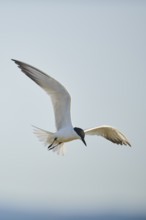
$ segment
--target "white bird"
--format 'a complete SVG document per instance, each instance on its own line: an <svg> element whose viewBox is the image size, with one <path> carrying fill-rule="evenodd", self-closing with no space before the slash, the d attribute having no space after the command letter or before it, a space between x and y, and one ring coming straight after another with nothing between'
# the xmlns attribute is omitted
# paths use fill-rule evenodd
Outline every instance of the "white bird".
<svg viewBox="0 0 146 220"><path fill-rule="evenodd" d="M30 65L20 61L11 59L16 63L23 73L29 77L43 89L44 89L51 98L53 106L55 117L56 131L55 133L51 132L35 127L34 133L37 135L40 141L44 142L45 145L47 145L49 150L57 151L56 152L64 155L64 143L70 141L80 139L86 145L85 139L85 135L98 135L103 137L114 143L122 145L127 145L131 146L127 138L117 129L107 125L92 128L83 130L83 129L77 127L73 127L71 120L70 110L71 100L70 95L64 86L59 83L59 82L38 69Z"/></svg>

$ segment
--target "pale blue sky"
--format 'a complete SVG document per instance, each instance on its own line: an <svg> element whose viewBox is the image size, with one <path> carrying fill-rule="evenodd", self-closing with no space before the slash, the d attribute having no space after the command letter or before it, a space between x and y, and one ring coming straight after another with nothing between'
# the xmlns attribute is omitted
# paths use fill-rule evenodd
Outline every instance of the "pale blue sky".
<svg viewBox="0 0 146 220"><path fill-rule="evenodd" d="M141 212L146 209L146 156L145 135L146 127L145 122L146 104L145 100L146 90L146 1L38 1L14 1L0 1L0 60L1 74L0 87L1 91L0 96L1 103L0 130L1 135L0 142L1 151L0 156L0 205L13 206L22 208L55 209L69 210L74 209L91 211L96 210L117 210ZM117 146L99 137L86 137L87 148L79 141L66 144L67 152L64 158L46 150L32 132L32 124L50 131L55 130L53 113L51 103L47 95L36 85L32 81L22 74L15 64L10 59L12 58L26 62L46 72L62 83L68 90L72 97L72 119L75 126L86 128L104 124L108 124L118 128L127 136L133 148Z"/></svg>

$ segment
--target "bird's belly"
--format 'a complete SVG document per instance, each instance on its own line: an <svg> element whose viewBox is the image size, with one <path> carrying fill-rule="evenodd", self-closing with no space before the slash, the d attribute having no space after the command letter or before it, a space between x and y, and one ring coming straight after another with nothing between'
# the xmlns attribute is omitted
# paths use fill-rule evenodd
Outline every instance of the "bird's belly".
<svg viewBox="0 0 146 220"><path fill-rule="evenodd" d="M58 136L57 140L60 142L67 142L72 141L78 139L77 137L73 136L69 135L71 136Z"/></svg>
<svg viewBox="0 0 146 220"><path fill-rule="evenodd" d="M57 140L60 142L67 142L72 141L78 139L78 137L74 131L70 129L63 129L59 131L56 133Z"/></svg>

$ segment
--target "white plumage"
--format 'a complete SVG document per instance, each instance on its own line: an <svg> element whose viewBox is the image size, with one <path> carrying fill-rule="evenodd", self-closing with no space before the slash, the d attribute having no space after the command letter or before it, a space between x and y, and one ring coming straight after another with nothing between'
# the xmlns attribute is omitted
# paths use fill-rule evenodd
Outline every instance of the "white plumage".
<svg viewBox="0 0 146 220"><path fill-rule="evenodd" d="M50 97L52 102L55 116L55 122L57 131L54 133L35 127L34 128L34 132L43 143L49 147L47 149L55 151L59 153L64 154L64 143L67 142L78 139L82 140L85 145L86 145L85 139L85 135L97 135L101 136L114 143L123 145L127 145L131 146L127 138L118 130L110 126L105 125L103 126L87 129L84 130L76 127L74 128L71 121L70 109L71 103L71 99L70 95L64 86L59 83L58 81L47 75L38 69L34 67L23 62L17 60L13 60L19 67L22 71L24 73L36 83L43 89L45 90Z"/></svg>

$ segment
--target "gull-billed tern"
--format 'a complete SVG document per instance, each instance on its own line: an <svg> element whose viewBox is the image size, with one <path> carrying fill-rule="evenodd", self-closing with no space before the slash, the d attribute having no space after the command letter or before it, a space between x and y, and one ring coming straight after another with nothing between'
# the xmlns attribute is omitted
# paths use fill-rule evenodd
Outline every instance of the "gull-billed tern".
<svg viewBox="0 0 146 220"><path fill-rule="evenodd" d="M131 146L127 138L117 129L110 126L106 125L83 130L83 129L77 127L73 127L71 120L70 110L71 100L70 95L64 86L59 83L58 81L46 74L40 70L30 65L20 61L11 59L16 63L23 73L29 77L43 89L45 90L50 97L52 102L55 116L56 131L55 133L51 132L35 127L34 133L37 135L40 141L44 142L45 145L47 145L49 150L57 151L56 152L64 155L64 143L70 141L79 139L86 145L85 139L85 135L97 135L101 136L114 143L122 145L127 145Z"/></svg>

